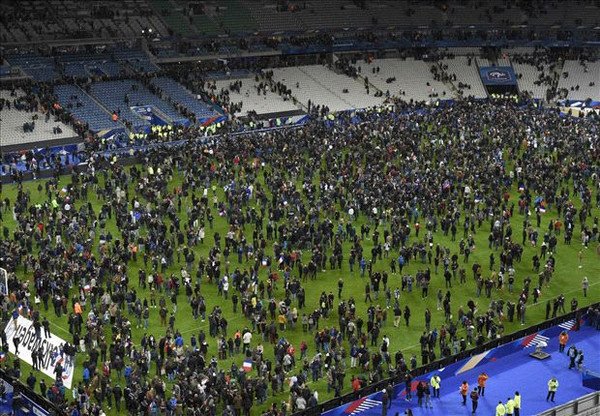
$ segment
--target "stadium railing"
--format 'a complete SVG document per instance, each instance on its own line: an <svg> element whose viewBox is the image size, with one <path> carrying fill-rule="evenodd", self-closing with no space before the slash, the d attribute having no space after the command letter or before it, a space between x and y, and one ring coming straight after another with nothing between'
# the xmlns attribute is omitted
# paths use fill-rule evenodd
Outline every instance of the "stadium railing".
<svg viewBox="0 0 600 416"><path fill-rule="evenodd" d="M588 309L600 307L600 302L598 302L558 317L544 321L536 325L523 329L488 342L478 347L473 348L452 356L441 359L427 365L419 367L411 371L413 377L417 377L447 366L451 364L469 357L473 356L532 334L544 329L552 327L573 319L579 320L586 314ZM349 393L343 396L321 403L314 407L293 413L293 416L316 416L359 398L364 397L381 390L389 384L394 385L404 381L403 374L397 374L375 383L371 384L357 391Z"/></svg>
<svg viewBox="0 0 600 416"><path fill-rule="evenodd" d="M218 140L223 134L219 133L211 136L199 137L196 139L182 139L177 141L153 143L135 147L126 147L98 152L94 152L95 155L107 158L118 156L117 163L124 166L128 166L142 162L141 155L152 149L160 149L175 148L183 145L190 140L197 140L202 142ZM52 178L55 172L55 168L40 171L34 178L32 171L23 172L22 180L27 181L37 179ZM252 130L252 133L258 134L259 133L284 129L293 129L301 127L301 125L295 124L278 126ZM8 173L2 174L0 171L0 180L4 184L9 184L13 182L12 174ZM69 174L71 167L65 166L61 166L60 175ZM248 134L248 130L231 133L232 137L244 134ZM85 169L88 162L85 161L78 164L78 169Z"/></svg>
<svg viewBox="0 0 600 416"><path fill-rule="evenodd" d="M600 407L600 391L596 391L571 401L538 414L537 416L593 416L598 415Z"/></svg>
<svg viewBox="0 0 600 416"><path fill-rule="evenodd" d="M31 409L31 414L42 416L67 416L66 412L58 406L39 394L35 392L19 380L9 375L4 369L0 368L0 383L8 384L12 389L12 393L5 392L5 395L12 394L12 408L18 410L13 414L22 414ZM6 414L1 411L0 414ZM5 398L2 398L3 403Z"/></svg>

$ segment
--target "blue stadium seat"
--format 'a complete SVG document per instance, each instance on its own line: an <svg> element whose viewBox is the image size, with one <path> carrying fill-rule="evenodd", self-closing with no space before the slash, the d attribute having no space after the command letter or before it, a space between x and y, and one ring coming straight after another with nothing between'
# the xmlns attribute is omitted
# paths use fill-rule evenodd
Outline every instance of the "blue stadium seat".
<svg viewBox="0 0 600 416"><path fill-rule="evenodd" d="M159 71L159 68L151 61L146 53L140 50L116 50L112 53L117 61L126 61L134 70L138 72L149 73L154 73Z"/></svg>
<svg viewBox="0 0 600 416"><path fill-rule="evenodd" d="M152 83L163 91L173 102L177 102L189 110L196 114L197 120L218 115L217 113L202 101L196 98L180 84L169 78L163 77L159 77L152 80Z"/></svg>
<svg viewBox="0 0 600 416"><path fill-rule="evenodd" d="M22 68L24 72L33 77L35 80L45 82L51 81L58 78L59 75L55 68L54 59L51 57L44 57L37 54L29 53L24 54L17 54L8 56L7 61L13 66Z"/></svg>
<svg viewBox="0 0 600 416"><path fill-rule="evenodd" d="M88 123L91 130L96 131L118 127L123 127L119 124L113 122L109 113L101 107L83 91L77 87L72 85L63 85L55 87L54 91L60 105L72 113L79 120L84 123ZM77 105L78 102L82 104L79 108ZM77 98L72 99L71 96L77 96ZM72 103L72 107L67 105Z"/></svg>
<svg viewBox="0 0 600 416"><path fill-rule="evenodd" d="M73 77L84 78L89 77L89 73L87 72L86 67L83 63L77 62L68 62L63 64L64 74L69 77Z"/></svg>
<svg viewBox="0 0 600 416"><path fill-rule="evenodd" d="M145 87L137 81L129 80L122 80L118 81L108 81L95 83L91 85L91 94L107 108L111 111L121 110L120 118L131 122L134 130L141 127L146 127L150 125L148 121L138 116L130 107L133 106L153 106L160 111L174 123L183 123L187 121L184 117L179 114L175 108L152 93ZM125 95L129 96L129 103L125 103ZM135 85L138 89L131 89Z"/></svg>

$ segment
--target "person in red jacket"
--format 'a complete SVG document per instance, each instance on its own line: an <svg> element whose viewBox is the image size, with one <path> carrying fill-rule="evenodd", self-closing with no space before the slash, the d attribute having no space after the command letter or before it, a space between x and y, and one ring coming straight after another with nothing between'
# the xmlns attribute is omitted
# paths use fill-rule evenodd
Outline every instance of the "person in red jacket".
<svg viewBox="0 0 600 416"><path fill-rule="evenodd" d="M358 391L361 387L361 384L359 379L353 376L352 377L351 383L353 392L354 392Z"/></svg>
<svg viewBox="0 0 600 416"><path fill-rule="evenodd" d="M481 397L484 397L486 382L489 377L488 376L485 372L482 372L478 377L478 392Z"/></svg>
<svg viewBox="0 0 600 416"><path fill-rule="evenodd" d="M568 334L566 331L562 331L560 335L559 336L559 352L564 352L565 348L569 338Z"/></svg>
<svg viewBox="0 0 600 416"><path fill-rule="evenodd" d="M463 401L462 402L463 405L466 405L468 390L469 392L469 385L466 380L464 381L463 381L459 389Z"/></svg>

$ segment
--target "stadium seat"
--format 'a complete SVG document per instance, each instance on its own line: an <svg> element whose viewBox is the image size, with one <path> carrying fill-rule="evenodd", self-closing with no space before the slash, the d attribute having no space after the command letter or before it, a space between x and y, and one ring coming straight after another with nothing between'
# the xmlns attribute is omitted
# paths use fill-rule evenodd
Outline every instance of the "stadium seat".
<svg viewBox="0 0 600 416"><path fill-rule="evenodd" d="M17 110L11 105L11 109L5 108L0 112L1 142L3 146L10 146L25 145L38 142L45 142L59 139L72 138L77 136L73 129L69 126L61 122L55 122L52 117L47 123L45 120L45 114L39 111L32 112ZM23 96L24 94L22 90L16 90L16 97L10 95L10 91L6 90L0 90L0 98L12 101L16 98ZM24 132L23 127L25 123L31 123L36 115L35 128L30 132ZM57 135L53 128L60 127L61 133Z"/></svg>
<svg viewBox="0 0 600 416"><path fill-rule="evenodd" d="M389 90L391 95L400 96L403 100L428 101L435 98L431 95L437 95L437 98L451 97L451 92L450 87L439 81L435 81L431 73L431 64L423 61L411 59L378 59L369 64L363 62L356 64L362 68L362 76L368 77L370 82L381 91L385 92ZM372 74L372 68L380 67L380 72L377 74ZM396 81L388 84L387 79L396 78Z"/></svg>
<svg viewBox="0 0 600 416"><path fill-rule="evenodd" d="M229 86L238 79L222 80L215 81L217 91L224 89L229 91L229 95L231 102L236 103L243 102L242 113L245 114L248 112L253 111L259 114L265 114L298 110L299 108L290 101L284 99L275 93L270 91L265 94L258 94L257 87L259 83L252 77L241 79L242 85L240 92L230 90Z"/></svg>
<svg viewBox="0 0 600 416"><path fill-rule="evenodd" d="M69 111L80 121L89 125L92 131L98 131L115 127L115 123L111 119L111 115L107 110L103 108L82 90L73 85L62 85L54 87L54 92L57 97L58 102L61 106Z"/></svg>
<svg viewBox="0 0 600 416"><path fill-rule="evenodd" d="M201 100L195 97L186 89L180 84L169 78L163 77L153 78L152 82L156 87L160 88L165 95L173 102L181 104L190 111L196 114L198 120L205 118L214 116L218 114Z"/></svg>
<svg viewBox="0 0 600 416"><path fill-rule="evenodd" d="M583 65L580 61L566 60L563 67L561 76L558 83L558 88L566 90L567 94L563 97L572 100L585 100L589 98L596 101L600 100L600 62L587 62ZM568 74L567 78L562 74Z"/></svg>
<svg viewBox="0 0 600 416"><path fill-rule="evenodd" d="M149 126L149 122L141 117L130 108L132 106L153 106L164 114L170 120L164 120L176 123L181 123L187 121L171 105L153 94L145 87L137 81L126 80L93 83L91 86L91 94L111 112L121 110L120 120L131 122L134 130L140 127ZM125 103L125 95L129 96L129 103Z"/></svg>
<svg viewBox="0 0 600 416"><path fill-rule="evenodd" d="M361 81L353 79L345 75L338 74L323 66L317 65L272 69L275 81L282 81L292 92L292 96L305 105L310 101L314 104L326 105L332 111L339 111L351 109L361 109L379 105L383 102L383 98L374 96L374 89L368 96ZM344 93L345 89L349 92Z"/></svg>
<svg viewBox="0 0 600 416"><path fill-rule="evenodd" d="M483 98L487 97L487 93L482 83L478 67L491 65L488 60L477 58L478 65L473 61L469 67L468 62L468 58L464 56L458 56L452 59L445 59L440 62L448 66L447 73L451 75L456 75L456 81L454 84L456 88L459 82L464 84L468 84L471 88L464 89L464 96L472 96L476 98Z"/></svg>

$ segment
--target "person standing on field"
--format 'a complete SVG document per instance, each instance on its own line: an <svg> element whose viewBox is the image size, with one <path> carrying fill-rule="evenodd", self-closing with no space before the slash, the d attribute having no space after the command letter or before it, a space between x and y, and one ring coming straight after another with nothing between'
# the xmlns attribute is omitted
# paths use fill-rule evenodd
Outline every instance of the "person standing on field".
<svg viewBox="0 0 600 416"><path fill-rule="evenodd" d="M396 304L394 308L394 327L398 327L399 325L402 314L402 311L399 304Z"/></svg>
<svg viewBox="0 0 600 416"><path fill-rule="evenodd" d="M569 370L575 367L575 361L577 357L578 353L578 351L575 346L576 345L571 345L567 352L567 354L570 360L570 363L568 368Z"/></svg>
<svg viewBox="0 0 600 416"><path fill-rule="evenodd" d="M433 390L433 397L435 398L439 398L441 382L441 378L438 374L434 374L431 378L430 380L430 384Z"/></svg>
<svg viewBox="0 0 600 416"><path fill-rule="evenodd" d="M423 383L423 388L425 400L425 407L433 408L432 402L431 399L431 390L429 384L426 382Z"/></svg>
<svg viewBox="0 0 600 416"><path fill-rule="evenodd" d="M510 397L507 398L507 403L505 404L506 414L508 416L514 416L514 411L515 405L514 400Z"/></svg>
<svg viewBox="0 0 600 416"><path fill-rule="evenodd" d="M518 391L516 391L515 393L514 400L513 398L515 405L515 413L514 411L515 416L520 416L521 402L521 397Z"/></svg>
<svg viewBox="0 0 600 416"><path fill-rule="evenodd" d="M546 399L546 401L551 400L549 401L554 402L555 394L559 385L559 383L555 377L552 377L548 382L548 393Z"/></svg>
<svg viewBox="0 0 600 416"><path fill-rule="evenodd" d="M495 416L502 416L506 415L506 410L504 405L501 400L496 407L496 411Z"/></svg>
<svg viewBox="0 0 600 416"><path fill-rule="evenodd" d="M481 397L484 397L485 393L486 382L489 377L488 376L485 372L482 372L478 377L478 392Z"/></svg>
<svg viewBox="0 0 600 416"><path fill-rule="evenodd" d="M478 406L479 395L477 391L477 388L474 388L472 392L470 394L470 398L472 402L472 414L475 414L476 411Z"/></svg>
<svg viewBox="0 0 600 416"><path fill-rule="evenodd" d="M568 334L566 331L562 331L559 336L559 352L564 352L565 348L569 338Z"/></svg>
<svg viewBox="0 0 600 416"><path fill-rule="evenodd" d="M382 410L381 415L383 416L387 416L388 406L389 397L388 393L386 389L383 389L382 392Z"/></svg>
<svg viewBox="0 0 600 416"><path fill-rule="evenodd" d="M469 390L469 386L466 380L464 381L463 381L459 389L459 391L462 396L462 404L466 406L467 394Z"/></svg>

